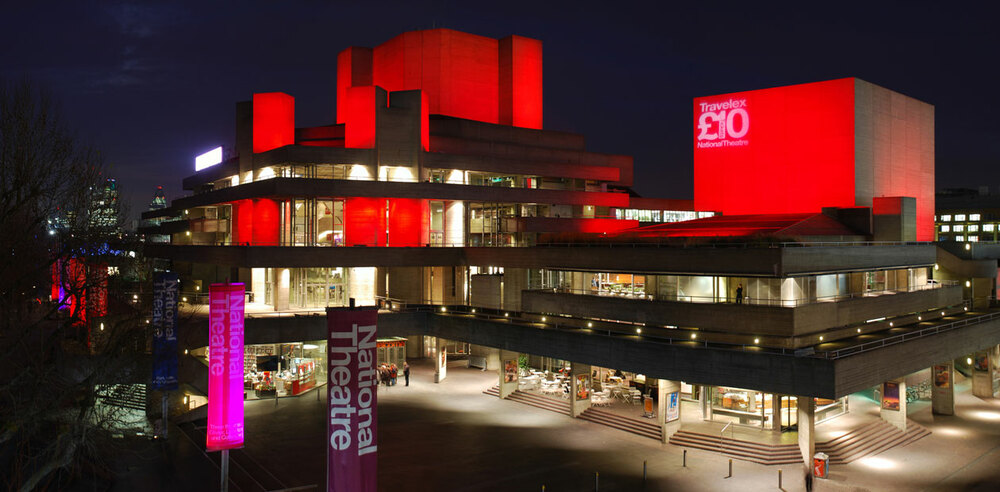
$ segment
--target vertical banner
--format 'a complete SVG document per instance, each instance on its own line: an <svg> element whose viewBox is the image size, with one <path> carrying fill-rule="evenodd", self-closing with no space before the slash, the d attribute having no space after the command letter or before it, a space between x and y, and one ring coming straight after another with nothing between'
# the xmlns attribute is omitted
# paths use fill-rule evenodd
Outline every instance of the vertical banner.
<svg viewBox="0 0 1000 492"><path fill-rule="evenodd" d="M504 382L509 383L514 382L515 384L518 380L518 365L517 360L513 359L504 361Z"/></svg>
<svg viewBox="0 0 1000 492"><path fill-rule="evenodd" d="M377 488L377 403L376 337L377 310L373 308L327 308L328 338L328 405L327 440L328 445L327 490L337 492L375 492Z"/></svg>
<svg viewBox="0 0 1000 492"><path fill-rule="evenodd" d="M244 362L244 284L239 283L212 284L210 288L208 414L208 425L206 439L206 447L209 452L242 447L244 440L244 410L243 406Z"/></svg>
<svg viewBox="0 0 1000 492"><path fill-rule="evenodd" d="M900 408L900 399L899 382L883 382L881 409L885 409L898 411Z"/></svg>
<svg viewBox="0 0 1000 492"><path fill-rule="evenodd" d="M178 366L176 329L178 316L177 305L179 286L178 273L161 272L154 275L153 288L152 321L153 333L152 350L153 354L152 389L164 391L176 390L178 386L177 371Z"/></svg>

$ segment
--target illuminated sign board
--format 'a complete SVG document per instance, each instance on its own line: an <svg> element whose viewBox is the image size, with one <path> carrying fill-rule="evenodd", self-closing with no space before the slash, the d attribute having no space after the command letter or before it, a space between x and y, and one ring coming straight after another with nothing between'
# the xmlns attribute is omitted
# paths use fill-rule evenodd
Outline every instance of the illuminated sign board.
<svg viewBox="0 0 1000 492"><path fill-rule="evenodd" d="M152 390L176 390L178 386L177 369L178 365L177 348L177 335L176 330L178 319L177 305L179 286L178 274L174 272L160 272L155 275L153 285L152 321L153 331L153 371Z"/></svg>
<svg viewBox="0 0 1000 492"><path fill-rule="evenodd" d="M697 149L740 146L745 146L750 143L746 137L750 128L750 119L748 111L746 98L730 98L713 102L705 101L698 102L697 108L701 111L697 118Z"/></svg>
<svg viewBox="0 0 1000 492"><path fill-rule="evenodd" d="M327 308L328 338L328 406L327 429L328 462L327 466L328 480L327 490L337 492L375 492L377 488L377 372L376 335L377 309Z"/></svg>
<svg viewBox="0 0 1000 492"><path fill-rule="evenodd" d="M244 369L244 284L239 283L215 284L210 285L208 409L208 425L206 437L206 446L209 452L242 447L244 440L244 414L243 401Z"/></svg>
<svg viewBox="0 0 1000 492"><path fill-rule="evenodd" d="M223 158L223 148L220 146L196 157L195 160L195 170L199 171L218 164L222 162Z"/></svg>

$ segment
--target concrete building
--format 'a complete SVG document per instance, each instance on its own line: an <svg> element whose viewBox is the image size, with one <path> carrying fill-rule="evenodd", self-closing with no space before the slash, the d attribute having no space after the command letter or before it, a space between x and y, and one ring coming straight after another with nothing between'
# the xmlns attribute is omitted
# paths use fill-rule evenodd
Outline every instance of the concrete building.
<svg viewBox="0 0 1000 492"><path fill-rule="evenodd" d="M442 353L498 373L497 396L518 398L536 372L566 380L567 415L600 421L591 406L600 385L615 386L618 396L658 402L649 436L666 441L682 430L681 399L708 425L742 426L766 437L794 431L797 450L776 452L783 461L812 463L817 423L850 413L848 396L877 388L881 418L899 434L885 438L899 444L918 437L906 422L907 383L917 373L933 372L935 410L953 413L954 370L966 372L982 397L993 397L1000 329L987 301L975 302L971 285L996 281L996 267L940 250L930 239L933 212L933 107L856 79L695 99L695 188L694 202L634 197L631 157L587 152L583 136L541 128L542 43L515 35L500 40L437 29L405 33L375 48L349 48L339 54L336 124L296 129L293 97L280 93L257 94L237 106L236 137L183 183L194 194L142 215L147 219L174 217L143 232L171 235L170 244L148 244L147 255L168 260L181 277L186 302L193 305L212 282L244 281L250 296L246 333L248 372L291 372L287 382L258 383L248 391L264 397L298 394L325 380L325 319L319 309L354 304L381 306L379 326L384 359L434 356L440 381L448 376ZM186 355L180 364L190 400L204 394L206 330L197 316L180 336ZM804 134L796 145L779 149L774 139L796 121L834 115L828 135ZM717 450L721 436L712 437L675 436L675 442ZM769 157L780 163L744 176L736 170ZM742 457L765 461L770 452L748 444ZM829 138L828 154L816 155L815 138ZM810 182L828 171L840 177L829 184Z"/></svg>

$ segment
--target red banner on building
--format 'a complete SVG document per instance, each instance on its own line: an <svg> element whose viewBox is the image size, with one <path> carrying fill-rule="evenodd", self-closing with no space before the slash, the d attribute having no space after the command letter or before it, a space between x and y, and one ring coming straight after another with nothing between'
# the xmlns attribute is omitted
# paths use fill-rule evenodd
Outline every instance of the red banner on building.
<svg viewBox="0 0 1000 492"><path fill-rule="evenodd" d="M327 308L328 332L328 466L328 479L327 490L337 492L375 492L377 488L377 403L376 337L377 309Z"/></svg>
<svg viewBox="0 0 1000 492"><path fill-rule="evenodd" d="M244 283L212 284L210 288L208 414L206 445L208 452L242 447L244 440L243 382L244 374Z"/></svg>

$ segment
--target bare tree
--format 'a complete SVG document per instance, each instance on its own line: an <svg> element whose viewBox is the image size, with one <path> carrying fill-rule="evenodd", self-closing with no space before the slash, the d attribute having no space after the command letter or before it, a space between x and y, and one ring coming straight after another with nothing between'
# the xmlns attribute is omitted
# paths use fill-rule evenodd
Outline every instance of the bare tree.
<svg viewBox="0 0 1000 492"><path fill-rule="evenodd" d="M108 474L106 460L112 430L121 417L113 406L97 405L102 398L107 399L114 384L144 380L141 362L146 338L141 317L142 303L125 294L122 275L108 276L108 268L129 269L136 260L123 249L117 222L121 215L109 203L98 212L97 203L105 184L104 167L98 152L80 145L59 116L49 95L29 82L13 84L0 81L0 328L0 481L10 489L62 488L81 476Z"/></svg>

